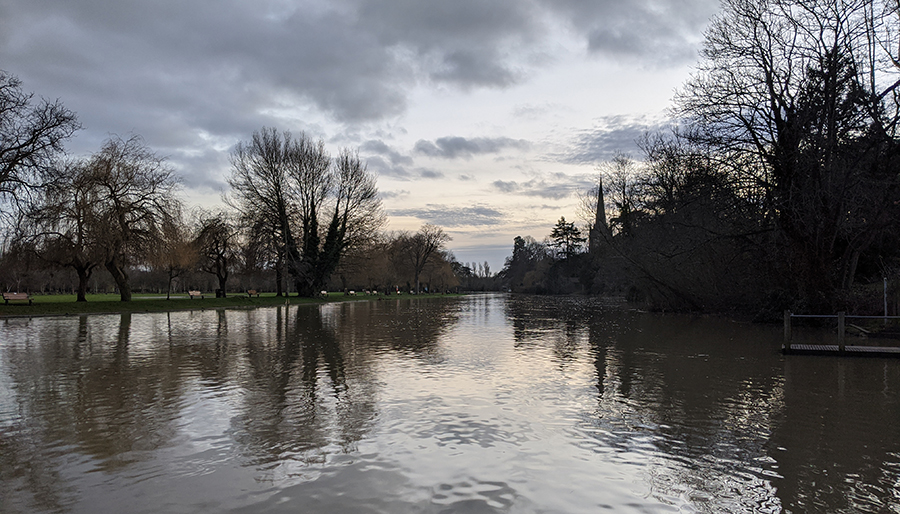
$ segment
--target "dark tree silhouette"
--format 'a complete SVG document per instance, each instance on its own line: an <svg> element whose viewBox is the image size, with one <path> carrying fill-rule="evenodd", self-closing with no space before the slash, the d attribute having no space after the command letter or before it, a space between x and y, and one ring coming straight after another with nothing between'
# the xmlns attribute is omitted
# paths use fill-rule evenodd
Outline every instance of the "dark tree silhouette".
<svg viewBox="0 0 900 514"><path fill-rule="evenodd" d="M414 234L402 234L397 239L400 257L413 271L416 294L420 293L420 275L434 254L443 248L446 243L452 239L445 233L442 228L431 224L425 224Z"/></svg>
<svg viewBox="0 0 900 514"><path fill-rule="evenodd" d="M20 236L31 241L34 245L29 245L43 261L59 266L72 268L78 276L77 301L82 302L86 301L87 284L95 269L104 263L103 249L100 243L104 229L101 223L101 207L99 192L92 178L92 171L85 161L70 162L55 172L47 187L42 189L38 198L27 211Z"/></svg>
<svg viewBox="0 0 900 514"><path fill-rule="evenodd" d="M226 212L218 212L214 213L201 213L195 246L199 251L199 266L200 270L215 276L218 282L218 288L224 298L226 295L227 281L232 270L238 252L237 231Z"/></svg>
<svg viewBox="0 0 900 514"><path fill-rule="evenodd" d="M577 253L581 251L583 245L587 239L581 235L581 231L575 226L574 222L566 222L565 217L561 217L551 232L552 246L559 249L565 258L569 258Z"/></svg>
<svg viewBox="0 0 900 514"><path fill-rule="evenodd" d="M137 135L126 139L114 137L105 143L103 149L85 162L89 181L94 189L98 227L98 245L102 250L104 264L118 287L122 301L130 301L132 296L129 280L129 268L141 259L147 260L152 248L159 242L161 223L165 217L180 208L174 194L177 182L173 172Z"/></svg>
<svg viewBox="0 0 900 514"><path fill-rule="evenodd" d="M895 41L900 25L896 3L865 0L809 2L794 0L753 1L725 0L722 13L711 22L700 67L679 95L677 114L691 124L688 136L693 143L709 146L718 167L728 173L739 197L760 199L759 210L773 232L768 257L782 262L783 280L805 304L817 308L831 308L830 300L850 291L861 263L873 263L895 243L900 193L900 145L897 138L900 125L900 51Z"/></svg>
<svg viewBox="0 0 900 514"><path fill-rule="evenodd" d="M74 113L66 108L58 101L43 100L36 105L32 103L34 94L23 92L20 79L0 70L0 199L5 198L16 202L20 191L33 187L51 170L54 158L62 149L63 141L80 128Z"/></svg>
<svg viewBox="0 0 900 514"><path fill-rule="evenodd" d="M270 127L254 133L249 143L239 143L232 155L232 175L230 180L233 202L239 209L244 219L256 219L272 229L274 238L279 240L288 272L300 296L312 296L318 293L339 264L342 256L349 248L371 238L384 221L374 177L360 160L357 154L343 149L337 159L332 160L321 141L314 141L302 132L296 139L288 132L279 133Z"/></svg>

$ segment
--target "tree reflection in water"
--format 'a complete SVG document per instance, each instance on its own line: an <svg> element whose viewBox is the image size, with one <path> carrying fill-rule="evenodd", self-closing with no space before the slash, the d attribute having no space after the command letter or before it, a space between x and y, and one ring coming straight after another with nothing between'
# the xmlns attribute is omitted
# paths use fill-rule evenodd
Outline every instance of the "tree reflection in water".
<svg viewBox="0 0 900 514"><path fill-rule="evenodd" d="M597 411L584 418L585 436L597 439L598 449L611 448L624 454L636 451L651 456L657 464L646 475L652 495L669 505L685 499L710 511L752 512L811 511L850 512L898 507L897 485L900 481L900 456L896 442L900 434L898 392L900 369L893 361L861 359L808 359L777 356L778 347L768 343L779 327L756 326L715 319L642 313L612 306L597 299L512 297L506 302L518 348L551 345L560 366L566 366L574 347L591 356L596 375ZM873 407L867 397L883 396Z"/></svg>
<svg viewBox="0 0 900 514"><path fill-rule="evenodd" d="M0 511L17 512L24 504L43 511L60 511L79 500L76 486L64 476L73 464L84 470L112 474L143 462L152 467L162 450L184 441L185 428L202 432L211 419L187 419L208 398L218 398L228 417L226 435L245 464L258 469L257 480L275 480L302 474L308 465L323 462L328 454L351 452L376 418L375 404L378 382L370 367L380 353L389 352L427 361L440 360L437 339L452 318L453 302L399 302L387 300L362 309L353 304L325 306L285 306L274 309L239 311L207 311L3 321L7 333L20 339L4 343L2 357L0 419Z"/></svg>
<svg viewBox="0 0 900 514"><path fill-rule="evenodd" d="M111 472L142 460L171 440L175 433L172 422L178 415L178 400L181 384L173 370L173 356L167 345L144 348L136 357L131 350L132 314L117 316L79 317L74 326L66 320L40 323L37 332L29 335L24 343L7 348L4 354L4 366L8 371L19 415L2 426L3 440L11 445L10 451L2 451L3 459L12 458L14 462L4 462L4 473L36 478L31 485L4 498L14 498L27 491L31 502L42 505L52 502L57 510L68 502L62 498L73 493L62 478L60 469L70 466L73 453L88 457L87 470Z"/></svg>
<svg viewBox="0 0 900 514"><path fill-rule="evenodd" d="M778 353L779 327L744 325L716 319L643 313L597 299L486 295L446 301L398 300L243 310L0 320L0 512L96 512L132 505L137 510L221 511L241 507L285 511L314 496L318 511L352 510L375 500L383 511L444 509L592 511L599 502L633 510L673 507L715 512L889 511L900 506L896 491L900 476L900 367L884 359L786 358Z"/></svg>

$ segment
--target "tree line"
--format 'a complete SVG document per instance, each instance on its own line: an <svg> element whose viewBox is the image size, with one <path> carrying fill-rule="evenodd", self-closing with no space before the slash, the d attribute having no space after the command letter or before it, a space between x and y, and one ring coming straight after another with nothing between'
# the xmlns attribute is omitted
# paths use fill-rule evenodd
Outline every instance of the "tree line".
<svg viewBox="0 0 900 514"><path fill-rule="evenodd" d="M519 237L504 271L512 287L521 289L560 288L559 272L590 292L622 290L659 308L696 310L733 309L756 311L763 317L788 308L798 311L827 312L842 310L881 312L883 278L898 286L900 234L900 142L897 135L900 122L900 6L895 2L863 0L724 0L722 12L710 22L698 69L677 94L673 111L674 130L645 136L639 143L643 154L639 161L622 156L602 165L598 186L586 196L590 206L584 229L591 242L577 256L567 251L557 263L548 260L547 245Z"/></svg>
<svg viewBox="0 0 900 514"><path fill-rule="evenodd" d="M450 237L438 226L426 224L416 232L382 232L385 219L374 178L354 150L342 149L334 158L326 151L323 141L270 128L261 129L234 147L224 208L218 210L188 209L178 196L179 180L173 169L138 136L109 138L95 154L75 160L64 157L62 142L80 128L75 115L58 102L34 101L33 95L23 92L19 79L0 73L0 198L4 231L1 280L4 290L60 288L53 275L72 276L78 301L85 301L99 269L106 271L105 280L123 301L131 301L135 275L141 277L139 288L171 294L174 284L184 289L201 288L203 274L213 278L218 295L225 295L236 275L253 289L269 286L279 295L313 296L328 288L365 289L392 292L447 291L472 278L472 269L460 263L444 248Z"/></svg>
<svg viewBox="0 0 900 514"><path fill-rule="evenodd" d="M78 126L75 116L57 102L32 103L13 76L0 75L0 189L7 223L15 217L16 237L7 238L5 254L27 247L44 261L71 268L80 277L105 268L125 300L131 273L147 269L165 270L170 282L187 268L215 275L224 291L230 274L267 270L277 291L311 295L338 279L344 285L416 290L465 283L476 287L550 293L586 292L623 294L661 309L754 311L767 318L783 310L877 312L881 307L883 279L900 288L900 46L900 4L885 0L723 0L722 10L710 23L697 69L675 97L671 131L647 134L639 141L640 159L621 156L601 165L596 187L586 193L582 227L561 218L546 241L517 236L503 270L495 277L463 265L441 250L448 238L439 227L426 226L416 233L382 234L384 218L373 179L353 149L329 157L321 141L264 128L234 147L226 211L195 214L193 224L181 221L183 206L174 201L177 181L170 169L138 140L113 138L93 157L60 165L52 158ZM184 244L195 264L175 259Z"/></svg>

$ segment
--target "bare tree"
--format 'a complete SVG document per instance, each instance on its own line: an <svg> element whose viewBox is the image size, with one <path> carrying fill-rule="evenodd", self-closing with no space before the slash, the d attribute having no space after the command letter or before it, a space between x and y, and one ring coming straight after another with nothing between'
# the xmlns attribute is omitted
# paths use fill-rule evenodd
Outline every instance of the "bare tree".
<svg viewBox="0 0 900 514"><path fill-rule="evenodd" d="M240 216L237 222L237 228L241 232L240 237L243 242L240 253L244 272L250 274L261 271L268 270L274 271L276 296L284 296L284 248L276 234L280 233L277 228L270 225L264 216L251 217Z"/></svg>
<svg viewBox="0 0 900 514"><path fill-rule="evenodd" d="M260 131L254 132L249 142L238 142L231 156L232 174L228 181L232 192L225 200L240 212L241 224L251 230L250 238L273 251L277 293L281 293L282 271L288 264L288 252L291 256L291 266L300 258L295 237L294 218L297 208L288 171L288 162L292 138L289 133L278 134L274 128L264 128Z"/></svg>
<svg viewBox="0 0 900 514"><path fill-rule="evenodd" d="M147 147L139 136L133 136L127 139L113 137L105 143L101 151L86 161L88 179L94 188L97 222L101 230L98 234L98 244L102 250L104 264L118 287L122 301L130 301L132 297L128 271L131 265L148 258L152 249L159 239L162 222L168 213L174 212L179 206L174 196L176 180L172 170L166 165L164 160Z"/></svg>
<svg viewBox="0 0 900 514"><path fill-rule="evenodd" d="M323 141L314 141L302 133L296 139L288 132L278 133L275 129L266 128L254 133L249 144L239 143L232 155L232 200L244 217L265 220L280 241L287 270L300 296L312 296L320 290L337 266L346 250L372 234L384 221L373 177L355 154L345 149L334 162L325 150Z"/></svg>
<svg viewBox="0 0 900 514"><path fill-rule="evenodd" d="M200 257L196 241L192 239L189 229L185 223L179 208L173 207L174 211L165 213L161 220L160 227L159 239L150 252L149 259L152 265L166 273L167 281L167 299L171 298L172 285L175 279L183 275L195 267Z"/></svg>
<svg viewBox="0 0 900 514"><path fill-rule="evenodd" d="M729 172L741 196L762 198L761 210L776 234L770 253L785 262L784 277L810 303L819 307L838 290L849 291L861 259L888 250L898 213L900 148L896 140L900 123L900 59L896 39L900 29L897 3L866 0L777 1L725 0L722 13L710 23L701 66L679 95L677 114L690 122L689 139L712 148L718 165Z"/></svg>
<svg viewBox="0 0 900 514"><path fill-rule="evenodd" d="M296 238L299 207L293 176L288 171L298 165L291 162L299 156L296 143L289 132L278 133L277 129L264 127L261 131L254 132L249 142L238 142L231 156L232 174L228 181L231 188L231 194L227 201L238 209L246 224L269 231L268 237L278 252L278 261L282 260L295 282L301 273L301 251Z"/></svg>
<svg viewBox="0 0 900 514"><path fill-rule="evenodd" d="M429 291L439 293L451 290L459 285L459 280L453 272L452 262L456 259L451 252L443 251L437 251L432 257L423 271L423 275ZM488 277L490 274L490 267L486 261L484 264Z"/></svg>
<svg viewBox="0 0 900 514"><path fill-rule="evenodd" d="M226 297L226 288L228 279L238 253L237 231L226 212L218 212L214 213L201 213L199 222L198 233L195 244L199 251L200 258L199 263L200 270L213 275L217 278L222 297Z"/></svg>
<svg viewBox="0 0 900 514"><path fill-rule="evenodd" d="M354 283L363 285L369 289L380 290L386 293L390 292L397 284L398 276L398 270L393 260L394 255L391 250L394 246L395 238L393 234L385 234L373 233L372 240L360 245L353 246L342 260L337 272L341 274L342 281Z"/></svg>
<svg viewBox="0 0 900 514"><path fill-rule="evenodd" d="M445 233L442 228L431 224L425 224L414 234L401 234L398 238L400 257L402 261L409 265L413 272L416 293L420 293L420 275L434 253L442 249L447 242L451 240L450 236Z"/></svg>
<svg viewBox="0 0 900 514"><path fill-rule="evenodd" d="M61 168L43 189L39 198L25 214L22 237L32 240L31 248L45 261L59 266L72 268L78 276L77 301L86 301L87 284L94 270L104 262L104 254L100 243L104 229L100 222L100 207L99 192L92 178L90 167L83 161L69 162Z"/></svg>
<svg viewBox="0 0 900 514"><path fill-rule="evenodd" d="M331 159L324 147L324 141L314 141L302 133L289 147L288 174L291 179L292 192L298 201L298 210L296 215L300 223L301 246L293 251L289 248L289 269L292 273L298 293L302 296L312 296L322 289L317 282L317 268L320 264L321 254L320 217L324 214L325 202L332 188Z"/></svg>
<svg viewBox="0 0 900 514"><path fill-rule="evenodd" d="M312 285L314 291L320 288L337 267L342 257L348 250L357 249L373 241L374 236L385 220L377 190L374 176L368 172L356 153L344 148L335 160L333 181L331 219L326 232L322 249L315 264L315 281Z"/></svg>
<svg viewBox="0 0 900 514"><path fill-rule="evenodd" d="M37 185L36 180L43 178L50 169L56 154L62 151L62 142L80 128L74 113L66 108L58 101L43 100L36 105L32 104L34 94L23 92L20 79L0 70L0 199L5 198L17 201L17 193L24 188L30 188Z"/></svg>

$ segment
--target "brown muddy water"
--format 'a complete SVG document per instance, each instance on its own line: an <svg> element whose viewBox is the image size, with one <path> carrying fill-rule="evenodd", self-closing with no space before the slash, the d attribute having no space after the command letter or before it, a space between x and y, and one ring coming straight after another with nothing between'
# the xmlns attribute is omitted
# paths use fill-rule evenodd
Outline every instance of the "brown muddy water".
<svg viewBox="0 0 900 514"><path fill-rule="evenodd" d="M0 513L205 513L209 512L344 513L848 512L900 512L900 359L782 356L781 327L744 324L717 319L643 313L598 300L498 295L231 310L0 320Z"/></svg>

